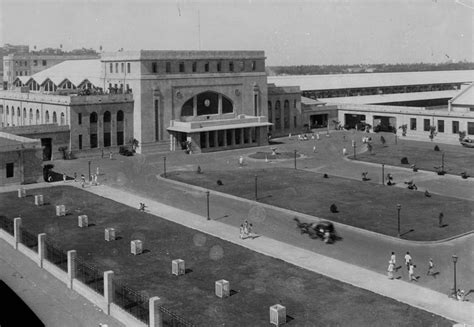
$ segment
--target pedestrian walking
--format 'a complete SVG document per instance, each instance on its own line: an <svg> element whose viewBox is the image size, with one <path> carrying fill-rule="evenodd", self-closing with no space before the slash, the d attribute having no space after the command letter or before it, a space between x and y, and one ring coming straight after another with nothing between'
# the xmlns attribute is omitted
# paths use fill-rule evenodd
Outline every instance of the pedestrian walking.
<svg viewBox="0 0 474 327"><path fill-rule="evenodd" d="M244 162L243 156L240 156L239 159L239 166L242 167Z"/></svg>
<svg viewBox="0 0 474 327"><path fill-rule="evenodd" d="M407 269L408 271L410 268L410 266L412 262L412 257L411 257L409 252L407 251L406 255L404 256L405 262Z"/></svg>
<svg viewBox="0 0 474 327"><path fill-rule="evenodd" d="M434 259L430 258L428 264L428 268L427 275L429 276L434 274L434 265L433 260Z"/></svg>
<svg viewBox="0 0 474 327"><path fill-rule="evenodd" d="M109 154L109 159L112 160L113 158L113 154L111 150Z"/></svg>
<svg viewBox="0 0 474 327"><path fill-rule="evenodd" d="M394 265L395 267L396 265L396 257L395 252L391 252L391 256L390 260Z"/></svg>
<svg viewBox="0 0 474 327"><path fill-rule="evenodd" d="M320 140L320 137L319 132L317 132L316 137L317 140Z"/></svg>
<svg viewBox="0 0 474 327"><path fill-rule="evenodd" d="M64 172L63 174L63 182L66 182L67 178L66 174Z"/></svg>
<svg viewBox="0 0 474 327"><path fill-rule="evenodd" d="M243 225L244 237L245 238L247 238L249 233L249 224L247 220L245 220Z"/></svg>
<svg viewBox="0 0 474 327"><path fill-rule="evenodd" d="M95 174L94 177L94 183L97 187L98 183L98 174Z"/></svg>
<svg viewBox="0 0 474 327"><path fill-rule="evenodd" d="M83 189L85 186L85 177L82 173L81 176L81 185Z"/></svg>
<svg viewBox="0 0 474 327"><path fill-rule="evenodd" d="M240 230L240 239L243 239L244 237L244 227L242 223L240 226L239 232Z"/></svg>
<svg viewBox="0 0 474 327"><path fill-rule="evenodd" d="M347 149L345 148L343 148L343 149L342 153L343 151L343 156L346 156L347 154Z"/></svg>
<svg viewBox="0 0 474 327"><path fill-rule="evenodd" d="M388 269L387 268L388 272L388 278L393 280L394 278L393 272L394 270L394 264L391 259L389 262Z"/></svg>
<svg viewBox="0 0 474 327"><path fill-rule="evenodd" d="M249 237L253 239L252 234L253 226L251 222L248 226L248 231L247 229L248 234L248 238Z"/></svg>
<svg viewBox="0 0 474 327"><path fill-rule="evenodd" d="M96 175L99 175L99 171L100 171L98 166L96 169Z"/></svg>
<svg viewBox="0 0 474 327"><path fill-rule="evenodd" d="M316 151L316 146L313 146L313 153L317 152Z"/></svg>
<svg viewBox="0 0 474 327"><path fill-rule="evenodd" d="M74 172L74 182L77 182L77 174L78 173Z"/></svg>
<svg viewBox="0 0 474 327"><path fill-rule="evenodd" d="M417 277L415 275L414 268L416 268L416 265L410 264L409 267L409 281L417 281Z"/></svg>

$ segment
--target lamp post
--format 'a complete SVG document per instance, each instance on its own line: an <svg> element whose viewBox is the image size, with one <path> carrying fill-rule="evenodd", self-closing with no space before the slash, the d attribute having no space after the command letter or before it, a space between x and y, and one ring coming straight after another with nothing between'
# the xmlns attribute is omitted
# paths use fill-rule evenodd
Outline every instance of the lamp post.
<svg viewBox="0 0 474 327"><path fill-rule="evenodd" d="M397 210L398 216L397 214L398 218L398 238L400 238L400 215L401 205L399 204L397 204Z"/></svg>
<svg viewBox="0 0 474 327"><path fill-rule="evenodd" d="M385 185L384 180L384 175L385 177L384 172L384 163L382 163L382 180L381 178L382 185Z"/></svg>
<svg viewBox="0 0 474 327"><path fill-rule="evenodd" d="M294 168L296 171L297 167L296 163L297 155L297 150L294 150Z"/></svg>
<svg viewBox="0 0 474 327"><path fill-rule="evenodd" d="M354 140L352 140L353 154L355 160L356 158L356 141Z"/></svg>
<svg viewBox="0 0 474 327"><path fill-rule="evenodd" d="M441 169L444 173L444 156L445 154L443 150L442 154Z"/></svg>
<svg viewBox="0 0 474 327"><path fill-rule="evenodd" d="M164 170L164 176L166 179L166 156L163 156L163 160Z"/></svg>
<svg viewBox="0 0 474 327"><path fill-rule="evenodd" d="M258 176L256 174L255 177L255 201L256 201L258 200L257 191Z"/></svg>
<svg viewBox="0 0 474 327"><path fill-rule="evenodd" d="M456 255L452 255L452 258L454 266L453 265L454 269L454 283L453 296L456 297L457 284L456 281L456 265L458 258Z"/></svg>
<svg viewBox="0 0 474 327"><path fill-rule="evenodd" d="M209 203L210 191L206 191L207 205L207 220L210 220L210 214Z"/></svg>
<svg viewBox="0 0 474 327"><path fill-rule="evenodd" d="M91 161L88 161L88 179L90 183L91 181Z"/></svg>

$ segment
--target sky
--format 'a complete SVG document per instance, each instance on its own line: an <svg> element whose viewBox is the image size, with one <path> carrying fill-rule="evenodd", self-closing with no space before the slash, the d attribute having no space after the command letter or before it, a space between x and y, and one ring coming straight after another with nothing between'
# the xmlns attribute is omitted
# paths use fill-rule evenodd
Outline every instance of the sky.
<svg viewBox="0 0 474 327"><path fill-rule="evenodd" d="M98 49L101 45L104 51L129 50L265 50L266 65L306 65L400 63L462 61L473 61L474 44L473 39L474 0L249 0L127 0L0 0L0 44L28 44L32 50L35 44L38 49L62 45L65 50L84 47Z"/></svg>

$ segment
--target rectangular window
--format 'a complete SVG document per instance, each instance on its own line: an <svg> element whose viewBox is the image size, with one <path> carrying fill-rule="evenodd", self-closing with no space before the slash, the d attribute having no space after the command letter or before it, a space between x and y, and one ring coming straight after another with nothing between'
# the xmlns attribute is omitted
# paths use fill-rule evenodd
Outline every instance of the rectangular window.
<svg viewBox="0 0 474 327"><path fill-rule="evenodd" d="M14 177L14 163L7 163L6 166L6 178L10 178Z"/></svg>
<svg viewBox="0 0 474 327"><path fill-rule="evenodd" d="M157 63L158 62L152 62L152 73L156 73L158 72Z"/></svg>
<svg viewBox="0 0 474 327"><path fill-rule="evenodd" d="M424 126L423 124L424 131L430 131L430 119L424 119Z"/></svg>
<svg viewBox="0 0 474 327"><path fill-rule="evenodd" d="M416 130L417 128L417 122L416 118L410 118L410 130Z"/></svg>
<svg viewBox="0 0 474 327"><path fill-rule="evenodd" d="M294 123L293 125L295 129L297 126L297 118L295 115L293 120L294 120L293 124Z"/></svg>
<svg viewBox="0 0 474 327"><path fill-rule="evenodd" d="M217 62L217 72L221 72L221 62Z"/></svg>
<svg viewBox="0 0 474 327"><path fill-rule="evenodd" d="M47 65L47 61L46 60L42 60L42 65L45 66Z"/></svg>
<svg viewBox="0 0 474 327"><path fill-rule="evenodd" d="M131 64L129 63L127 63L127 73L131 73Z"/></svg>
<svg viewBox="0 0 474 327"><path fill-rule="evenodd" d="M78 113L78 124L81 125L82 123L82 113Z"/></svg>
<svg viewBox="0 0 474 327"><path fill-rule="evenodd" d="M180 73L184 73L185 71L185 66L184 62L180 62L179 65L179 71Z"/></svg>
<svg viewBox="0 0 474 327"><path fill-rule="evenodd" d="M252 66L252 71L255 71L256 69L256 61L252 61L252 65L251 68Z"/></svg>
<svg viewBox="0 0 474 327"><path fill-rule="evenodd" d="M38 64L38 60L34 60L33 63L34 66L37 66Z"/></svg>
<svg viewBox="0 0 474 327"><path fill-rule="evenodd" d="M294 103L294 107L296 110L297 106L297 101L295 98Z"/></svg>
<svg viewBox="0 0 474 327"><path fill-rule="evenodd" d="M118 63L115 63L115 73L116 73L120 72L118 70Z"/></svg>
<svg viewBox="0 0 474 327"><path fill-rule="evenodd" d="M124 69L125 65L124 63L121 63L121 72L124 73Z"/></svg>
<svg viewBox="0 0 474 327"><path fill-rule="evenodd" d="M459 121L452 121L452 133L454 134L458 134L459 132Z"/></svg>
<svg viewBox="0 0 474 327"><path fill-rule="evenodd" d="M197 70L197 64L198 63L194 62L192 64L192 72L196 72Z"/></svg>
<svg viewBox="0 0 474 327"><path fill-rule="evenodd" d="M229 71L232 72L234 71L234 64L231 60L231 62L229 62Z"/></svg>
<svg viewBox="0 0 474 327"><path fill-rule="evenodd" d="M171 63L170 62L166 62L166 73L171 73Z"/></svg>
<svg viewBox="0 0 474 327"><path fill-rule="evenodd" d="M204 70L205 72L209 72L209 62L206 62L204 66Z"/></svg>
<svg viewBox="0 0 474 327"><path fill-rule="evenodd" d="M82 150L82 135L78 135L78 146L79 150Z"/></svg>
<svg viewBox="0 0 474 327"><path fill-rule="evenodd" d="M240 61L238 62L239 68L239 72L244 71L244 61Z"/></svg>
<svg viewBox="0 0 474 327"><path fill-rule="evenodd" d="M474 122L468 122L467 125L467 134L470 135L474 135Z"/></svg>
<svg viewBox="0 0 474 327"><path fill-rule="evenodd" d="M438 132L443 133L444 133L444 120L438 120Z"/></svg>
<svg viewBox="0 0 474 327"><path fill-rule="evenodd" d="M111 63L109 64L110 72L111 73L113 73L113 63Z"/></svg>

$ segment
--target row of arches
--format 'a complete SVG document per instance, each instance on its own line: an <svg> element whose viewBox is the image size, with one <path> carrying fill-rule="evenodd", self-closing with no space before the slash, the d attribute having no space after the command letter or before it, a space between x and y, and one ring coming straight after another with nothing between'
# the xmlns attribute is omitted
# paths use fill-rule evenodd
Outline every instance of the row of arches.
<svg viewBox="0 0 474 327"><path fill-rule="evenodd" d="M58 120L58 115L56 111L52 112L50 117L50 112L46 109L44 116L44 120L41 119L41 114L39 108L34 111L31 107L28 112L26 108L20 109L20 107L15 108L14 106L9 107L8 104L5 109L6 117L5 123L11 126L23 126L32 125L47 124L51 123L55 124L64 125L66 124L64 111L59 114L59 123ZM2 114L3 117L3 111Z"/></svg>
<svg viewBox="0 0 474 327"><path fill-rule="evenodd" d="M275 103L275 108L273 109L271 101L268 101L268 121L274 124L275 130L290 129L290 104L289 100L284 100L283 105L283 111L281 105L281 100L276 100ZM283 119L283 125L282 122L282 117Z"/></svg>

